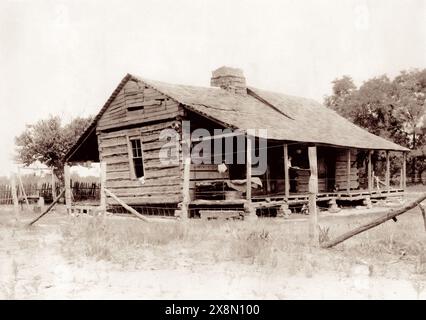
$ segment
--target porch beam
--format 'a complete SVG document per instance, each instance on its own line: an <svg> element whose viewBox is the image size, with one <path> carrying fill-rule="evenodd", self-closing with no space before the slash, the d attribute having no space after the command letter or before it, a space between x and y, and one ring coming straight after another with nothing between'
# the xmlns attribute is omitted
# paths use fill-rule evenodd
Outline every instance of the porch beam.
<svg viewBox="0 0 426 320"><path fill-rule="evenodd" d="M288 145L286 144L285 143L283 148L284 158L284 170L285 188L285 197L287 201L289 200L290 190L289 172L289 168L288 149Z"/></svg>
<svg viewBox="0 0 426 320"><path fill-rule="evenodd" d="M348 149L347 152L347 190L348 194L350 192L351 180L351 149Z"/></svg>
<svg viewBox="0 0 426 320"><path fill-rule="evenodd" d="M312 245L318 245L319 238L318 237L318 219L317 212L316 201L318 190L318 181L317 158L317 146L309 146L308 149L308 154L310 170L309 187L309 213L310 215L309 232Z"/></svg>
<svg viewBox="0 0 426 320"><path fill-rule="evenodd" d="M386 167L385 180L385 184L388 191L390 190L390 155L389 151L386 151Z"/></svg>

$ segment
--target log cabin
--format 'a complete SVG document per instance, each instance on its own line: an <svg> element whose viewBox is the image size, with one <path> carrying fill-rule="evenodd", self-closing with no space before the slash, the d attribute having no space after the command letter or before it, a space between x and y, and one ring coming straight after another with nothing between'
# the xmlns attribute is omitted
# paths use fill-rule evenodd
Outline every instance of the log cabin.
<svg viewBox="0 0 426 320"><path fill-rule="evenodd" d="M65 179L69 179L69 166L77 163L98 162L102 164L101 185L123 202L142 214L189 218L211 214L248 215L256 217L262 215L277 216L302 210L313 192L318 203L323 202L334 208L338 202L356 204L360 200L368 205L371 200L403 195L406 183L405 155L408 149L362 129L314 100L258 89L247 85L241 69L222 67L212 72L211 87L200 87L159 82L128 74L123 78L89 126L66 155ZM193 150L197 142L207 140L192 135L199 129L209 133L211 142L225 139L223 134L215 134L216 130L231 130L230 139L243 141L242 151L233 151L229 158L225 149L203 150L203 158L220 160L201 163L194 161ZM176 131L178 143L170 148L170 154L177 154L178 161L162 161L160 153L166 142L160 138L165 129ZM391 185L390 172L390 152L403 153L399 185ZM374 175L371 157L374 151L383 151L386 155L386 172L382 180ZM252 159L256 152L267 155L265 170L257 172L253 167ZM109 210L118 206L117 201L101 190L101 208ZM70 190L65 196L68 210L72 210ZM234 161L242 153L243 162Z"/></svg>

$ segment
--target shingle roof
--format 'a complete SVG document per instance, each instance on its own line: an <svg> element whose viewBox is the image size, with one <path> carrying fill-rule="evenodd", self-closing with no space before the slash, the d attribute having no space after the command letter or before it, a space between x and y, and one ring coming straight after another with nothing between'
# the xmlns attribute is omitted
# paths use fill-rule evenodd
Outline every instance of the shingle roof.
<svg viewBox="0 0 426 320"><path fill-rule="evenodd" d="M248 95L234 94L220 88L179 85L150 80L127 74L122 80L94 119L92 123L66 155L65 159L69 158L87 138L93 130L102 115L127 81L132 80L138 81L152 87L180 103L189 109L232 128L245 130L250 129L267 129L267 137L270 139L323 144L345 147L368 149L403 151L410 150L369 132L362 128L357 126L330 109L311 99L292 96L248 87Z"/></svg>
<svg viewBox="0 0 426 320"><path fill-rule="evenodd" d="M215 119L231 127L244 130L249 129L267 129L267 136L271 139L326 144L344 147L385 150L408 151L408 149L371 133L342 117L332 110L311 99L296 97L249 87L247 95L233 94L223 89L171 84L134 77L195 111Z"/></svg>

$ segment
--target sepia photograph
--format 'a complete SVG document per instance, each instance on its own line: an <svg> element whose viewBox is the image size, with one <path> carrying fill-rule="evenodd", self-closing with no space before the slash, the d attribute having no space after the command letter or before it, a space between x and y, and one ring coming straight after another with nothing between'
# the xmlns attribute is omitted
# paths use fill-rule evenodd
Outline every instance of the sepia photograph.
<svg viewBox="0 0 426 320"><path fill-rule="evenodd" d="M0 0L0 229L0 300L163 300L161 308L150 305L158 315L197 318L223 316L268 318L263 300L426 300L426 1L422 0L244 0Z"/></svg>

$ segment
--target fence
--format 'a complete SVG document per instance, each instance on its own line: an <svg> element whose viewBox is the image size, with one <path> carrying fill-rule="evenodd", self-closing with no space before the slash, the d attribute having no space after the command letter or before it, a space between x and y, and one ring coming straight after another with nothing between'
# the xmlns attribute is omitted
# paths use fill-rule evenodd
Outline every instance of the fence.
<svg viewBox="0 0 426 320"><path fill-rule="evenodd" d="M100 183L88 182L77 182L79 181L72 182L71 180L71 185L72 195L73 201L77 202L82 201L100 201Z"/></svg>
<svg viewBox="0 0 426 320"><path fill-rule="evenodd" d="M100 183L75 181L71 183L72 197L74 201L100 201ZM52 184L47 182L42 184L32 183L23 183L23 188L27 197L33 200L39 197L43 197L46 204L47 203L51 203L56 196L60 193L61 187L60 183L55 183L55 193L52 197ZM4 205L13 204L13 201L11 185L7 184L2 184L0 187L0 205ZM18 184L17 188L18 198L22 201L24 197L24 194Z"/></svg>
<svg viewBox="0 0 426 320"><path fill-rule="evenodd" d="M12 191L12 189L10 185L0 185L0 205L4 205L13 204Z"/></svg>

